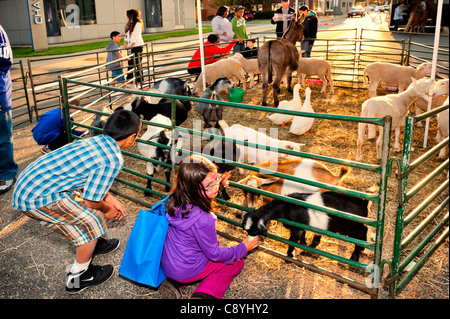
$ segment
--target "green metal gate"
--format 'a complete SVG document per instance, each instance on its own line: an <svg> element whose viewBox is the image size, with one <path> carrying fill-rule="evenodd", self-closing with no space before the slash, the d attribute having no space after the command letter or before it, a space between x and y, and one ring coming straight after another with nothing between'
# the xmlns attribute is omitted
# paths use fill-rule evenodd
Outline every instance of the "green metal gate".
<svg viewBox="0 0 450 319"><path fill-rule="evenodd" d="M448 157L441 164L426 175L417 184L411 186L408 179L413 171L420 169L422 165L448 145L449 141L449 136L433 147L424 154L413 161L411 160L412 152L412 137L415 124L438 114L449 108L447 104L416 117L411 115L406 117L405 133L402 158L398 162L399 171L397 171L399 204L397 209L393 255L391 262L391 271L389 280L390 286L390 296L393 298L397 296L422 268L424 264L449 235L449 215L448 211L449 195L448 190L449 184L448 175L444 171L450 166ZM419 192L426 192L427 196L426 201L416 204L409 203ZM430 184L433 182L438 183L437 187Z"/></svg>
<svg viewBox="0 0 450 319"><path fill-rule="evenodd" d="M12 91L12 112L13 126L17 126L28 122L32 123L33 116L28 97L26 76L24 70L22 60L20 60L13 63L13 66L18 65L20 70L20 75L17 77L12 77L11 79L13 88Z"/></svg>

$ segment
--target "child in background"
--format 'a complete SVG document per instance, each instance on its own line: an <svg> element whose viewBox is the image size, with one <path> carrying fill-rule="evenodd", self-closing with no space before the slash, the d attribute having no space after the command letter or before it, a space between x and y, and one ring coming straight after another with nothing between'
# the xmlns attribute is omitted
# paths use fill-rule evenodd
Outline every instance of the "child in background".
<svg viewBox="0 0 450 319"><path fill-rule="evenodd" d="M192 156L187 158L181 163L177 175L177 179L166 207L169 226L161 261L161 266L164 273L168 278L160 285L160 291L164 298L182 298L177 286L202 280L190 298L197 299L221 299L234 278L239 274L245 264L243 258L251 250L258 246L258 237L251 241L246 239L236 246L224 248L219 246L216 231L216 217L212 211L218 206L214 201L221 183L226 187L231 171L222 175L218 174L216 165L206 158L199 156Z"/></svg>
<svg viewBox="0 0 450 319"><path fill-rule="evenodd" d="M107 63L123 58L122 54L119 50L119 43L121 39L121 34L117 31L113 31L110 35L111 39L106 48L107 52L106 64ZM112 86L115 87L116 82L121 83L125 81L124 77L122 76L123 72L122 66L122 62L118 61L107 65L107 69L111 71L111 77L113 78L121 76L112 82Z"/></svg>
<svg viewBox="0 0 450 319"><path fill-rule="evenodd" d="M80 140L66 145L52 152L41 157L27 167L20 175L15 185L12 200L13 207L32 219L62 235L76 246L76 258L66 277L66 292L71 293L77 293L90 286L101 284L113 275L114 269L113 265L98 266L91 263L93 256L110 253L119 246L119 241L115 239L105 239L101 237L107 229L106 218L120 220L126 215L126 207L108 192L116 176L123 167L124 160L121 154L121 150L131 147L135 141L141 128L140 118L131 111L121 110L115 112L108 118L102 135Z"/></svg>
<svg viewBox="0 0 450 319"><path fill-rule="evenodd" d="M246 41L246 45L247 45L244 50L240 52L244 57L245 58L257 58L258 52L257 48L255 48L256 41L255 39L251 39Z"/></svg>
<svg viewBox="0 0 450 319"><path fill-rule="evenodd" d="M234 46L233 51L235 53L244 50L245 46L245 39L249 39L248 38L245 19L243 17L245 7L241 6L237 6L235 10L235 16L231 19L232 29L234 33L234 37L237 41L236 45Z"/></svg>

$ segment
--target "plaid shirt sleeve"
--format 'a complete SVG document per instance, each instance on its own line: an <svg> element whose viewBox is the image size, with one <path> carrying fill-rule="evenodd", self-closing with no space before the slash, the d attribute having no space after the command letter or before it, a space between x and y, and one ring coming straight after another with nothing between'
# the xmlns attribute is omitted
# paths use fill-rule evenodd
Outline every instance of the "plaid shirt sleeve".
<svg viewBox="0 0 450 319"><path fill-rule="evenodd" d="M110 188L113 182L115 177L119 172L121 168L120 165L105 165L91 171L84 186L83 192L83 196L86 200L95 201L97 202L102 200Z"/></svg>

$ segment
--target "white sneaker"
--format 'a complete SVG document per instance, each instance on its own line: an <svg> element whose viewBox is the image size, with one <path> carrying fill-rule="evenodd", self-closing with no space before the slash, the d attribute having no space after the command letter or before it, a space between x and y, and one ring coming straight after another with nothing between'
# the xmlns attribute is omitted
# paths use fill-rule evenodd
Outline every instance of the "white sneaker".
<svg viewBox="0 0 450 319"><path fill-rule="evenodd" d="M51 152L52 150L48 147L50 146L46 145L41 149L41 153L45 155L46 154Z"/></svg>
<svg viewBox="0 0 450 319"><path fill-rule="evenodd" d="M9 191L11 188L15 180L16 179L12 179L8 180L0 180L0 195L5 193Z"/></svg>

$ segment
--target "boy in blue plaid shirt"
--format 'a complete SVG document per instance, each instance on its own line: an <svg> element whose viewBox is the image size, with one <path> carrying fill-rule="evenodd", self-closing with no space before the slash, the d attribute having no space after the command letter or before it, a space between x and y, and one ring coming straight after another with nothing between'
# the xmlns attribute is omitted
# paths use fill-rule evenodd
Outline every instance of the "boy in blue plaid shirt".
<svg viewBox="0 0 450 319"><path fill-rule="evenodd" d="M76 246L76 260L66 278L66 291L70 293L76 293L90 286L100 284L112 276L114 269L112 265L101 266L91 265L92 256L113 252L119 245L119 241L115 239L107 240L99 236L106 232L106 219L113 219L120 220L126 215L126 207L108 192L116 176L123 167L123 159L120 150L131 147L137 138L141 125L139 117L131 111L121 110L115 112L108 118L102 135L74 142L66 145L41 157L26 168L19 176L15 185L12 201L13 207L40 223L61 234Z"/></svg>

